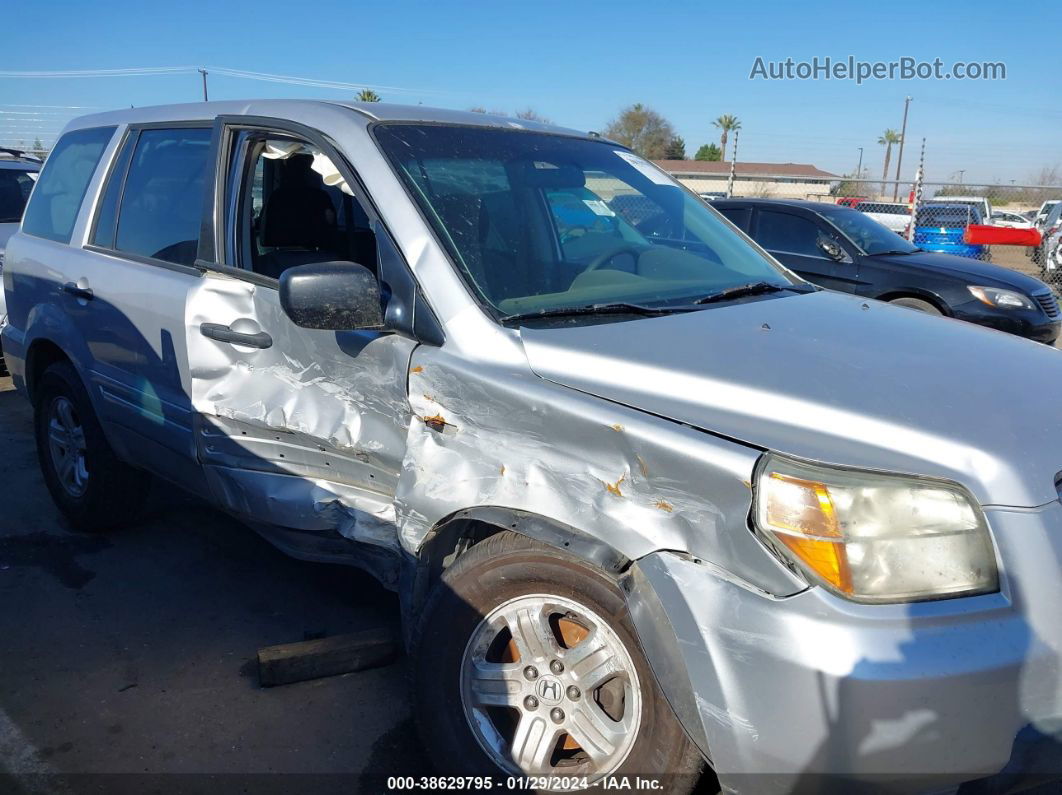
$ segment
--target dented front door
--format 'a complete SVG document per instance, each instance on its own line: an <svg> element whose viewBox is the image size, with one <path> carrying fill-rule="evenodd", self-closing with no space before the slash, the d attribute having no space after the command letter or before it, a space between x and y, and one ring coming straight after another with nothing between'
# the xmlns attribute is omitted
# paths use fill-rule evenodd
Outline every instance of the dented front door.
<svg viewBox="0 0 1062 795"><path fill-rule="evenodd" d="M376 240L362 207L328 157L308 140L275 128L261 129L218 121L215 134L220 142L219 172L226 189L218 192L218 259L189 297L186 319L192 402L197 416L197 453L217 502L242 517L335 540L334 532L356 541L397 549L393 500L405 448L409 414L406 390L408 363L415 342L388 332L314 330L297 327L280 308L278 277L283 270L313 261L354 258L375 264Z"/></svg>
<svg viewBox="0 0 1062 795"><path fill-rule="evenodd" d="M197 449L217 500L231 511L251 519L301 530L334 530L351 539L390 546L395 544L393 497L405 448L408 422L406 375L413 342L395 335L368 331L337 332L303 329L292 324L280 307L277 289L220 273L211 273L201 280L190 301L187 324L193 407L198 414ZM234 334L217 333L217 327L227 328Z"/></svg>

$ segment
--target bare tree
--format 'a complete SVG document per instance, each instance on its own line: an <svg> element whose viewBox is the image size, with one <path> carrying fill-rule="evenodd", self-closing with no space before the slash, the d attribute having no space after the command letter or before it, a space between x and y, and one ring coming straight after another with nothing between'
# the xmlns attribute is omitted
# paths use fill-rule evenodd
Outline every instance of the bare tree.
<svg viewBox="0 0 1062 795"><path fill-rule="evenodd" d="M546 124L553 123L550 119L540 114L532 108L529 107L521 111L515 113L516 118L527 120L540 122Z"/></svg>
<svg viewBox="0 0 1062 795"><path fill-rule="evenodd" d="M618 116L608 124L605 130L606 136L630 148L640 155L648 159L666 159L669 146L676 136L672 124L658 113L641 104L637 103L622 110Z"/></svg>

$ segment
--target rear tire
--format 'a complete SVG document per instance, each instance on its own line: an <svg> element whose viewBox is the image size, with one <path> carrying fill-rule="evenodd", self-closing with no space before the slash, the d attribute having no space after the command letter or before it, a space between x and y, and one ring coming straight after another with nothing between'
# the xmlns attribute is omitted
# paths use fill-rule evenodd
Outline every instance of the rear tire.
<svg viewBox="0 0 1062 795"><path fill-rule="evenodd" d="M35 429L38 458L45 483L55 503L74 529L81 531L100 531L135 521L145 501L151 479L147 473L133 468L118 459L106 439L80 377L68 362L59 362L48 367L34 389Z"/></svg>
<svg viewBox="0 0 1062 795"><path fill-rule="evenodd" d="M931 303L923 300L911 297L899 297L888 302L897 306L902 306L922 312L927 314L938 315L944 314L938 308Z"/></svg>
<svg viewBox="0 0 1062 795"><path fill-rule="evenodd" d="M587 777L590 783L607 775L660 777L667 792L686 793L696 785L704 762L685 734L658 685L638 642L616 580L576 558L517 534L502 531L477 545L446 570L425 606L413 642L415 712L422 741L435 767L444 775L493 776L496 781L510 775Z"/></svg>

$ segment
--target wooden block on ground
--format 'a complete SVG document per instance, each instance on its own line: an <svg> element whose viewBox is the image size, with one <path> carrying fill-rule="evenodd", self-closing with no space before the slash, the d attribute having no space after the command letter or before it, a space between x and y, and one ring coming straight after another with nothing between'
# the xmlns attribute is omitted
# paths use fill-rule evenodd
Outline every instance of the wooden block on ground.
<svg viewBox="0 0 1062 795"><path fill-rule="evenodd" d="M363 670L388 664L398 656L399 645L396 633L390 628L375 628L354 633L262 648L258 652L260 685L268 687Z"/></svg>

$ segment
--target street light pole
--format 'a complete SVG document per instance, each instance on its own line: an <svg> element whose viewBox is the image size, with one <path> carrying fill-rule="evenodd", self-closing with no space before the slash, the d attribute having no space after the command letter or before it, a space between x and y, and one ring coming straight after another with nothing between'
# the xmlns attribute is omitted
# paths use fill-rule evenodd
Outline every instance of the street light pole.
<svg viewBox="0 0 1062 795"><path fill-rule="evenodd" d="M897 160L893 199L894 203L897 200L899 180L906 134L906 127L908 115L908 108L912 98L908 95L905 99L904 113L902 124L899 150Z"/></svg>
<svg viewBox="0 0 1062 795"><path fill-rule="evenodd" d="M963 183L963 176L965 172L965 170L958 170L959 178L959 184L962 185Z"/></svg>
<svg viewBox="0 0 1062 795"><path fill-rule="evenodd" d="M208 74L207 70L203 68L199 68L197 71L201 72L202 78L203 100L204 102L208 101L207 74Z"/></svg>
<svg viewBox="0 0 1062 795"><path fill-rule="evenodd" d="M858 147L859 151L859 159L855 176L857 181L861 179L862 168L861 167L863 156L863 147Z"/></svg>

